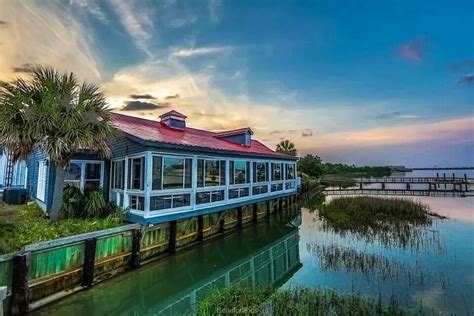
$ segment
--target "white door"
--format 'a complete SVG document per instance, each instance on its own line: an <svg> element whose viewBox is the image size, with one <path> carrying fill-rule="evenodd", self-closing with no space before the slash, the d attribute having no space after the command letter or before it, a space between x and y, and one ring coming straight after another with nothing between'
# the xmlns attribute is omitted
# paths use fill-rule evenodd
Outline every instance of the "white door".
<svg viewBox="0 0 474 316"><path fill-rule="evenodd" d="M45 201L46 181L47 171L47 167L46 160L44 160L39 162L38 176L37 191L36 198L44 202Z"/></svg>

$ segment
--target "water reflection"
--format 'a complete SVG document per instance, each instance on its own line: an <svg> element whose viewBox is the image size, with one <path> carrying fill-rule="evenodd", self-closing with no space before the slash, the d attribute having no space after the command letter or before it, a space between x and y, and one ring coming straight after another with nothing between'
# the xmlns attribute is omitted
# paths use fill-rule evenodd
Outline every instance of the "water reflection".
<svg viewBox="0 0 474 316"><path fill-rule="evenodd" d="M299 221L296 209L292 208L276 216L271 221L258 224L193 247L145 266L138 270L121 276L74 295L53 305L39 310L35 314L54 315L85 315L181 315L189 313L196 304L210 289L238 282L251 286L262 285L270 285L277 287L286 282L301 266L299 254L299 237L297 227L292 226Z"/></svg>

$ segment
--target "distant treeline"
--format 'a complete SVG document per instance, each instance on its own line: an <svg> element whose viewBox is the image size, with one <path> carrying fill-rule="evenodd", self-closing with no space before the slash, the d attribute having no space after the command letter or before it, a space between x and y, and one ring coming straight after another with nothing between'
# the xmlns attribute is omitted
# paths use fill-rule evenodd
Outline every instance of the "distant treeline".
<svg viewBox="0 0 474 316"><path fill-rule="evenodd" d="M354 165L328 163L324 163L320 157L316 155L307 155L298 160L298 171L303 172L303 173L312 177L319 177L327 175L336 175L359 176L388 176L392 173L392 168L387 166L368 166L358 167Z"/></svg>

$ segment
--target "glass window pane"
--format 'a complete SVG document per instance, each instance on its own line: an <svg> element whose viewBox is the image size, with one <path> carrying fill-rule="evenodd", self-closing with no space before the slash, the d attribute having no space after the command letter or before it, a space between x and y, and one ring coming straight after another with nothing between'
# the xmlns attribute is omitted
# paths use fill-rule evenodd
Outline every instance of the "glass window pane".
<svg viewBox="0 0 474 316"><path fill-rule="evenodd" d="M152 167L152 190L161 190L162 188L162 157L158 156L153 156Z"/></svg>
<svg viewBox="0 0 474 316"><path fill-rule="evenodd" d="M235 180L234 165L234 161L230 161L229 164L230 183L231 184L235 184Z"/></svg>
<svg viewBox="0 0 474 316"><path fill-rule="evenodd" d="M279 163L272 163L272 180L274 181L278 181L282 180L282 175L281 164Z"/></svg>
<svg viewBox="0 0 474 316"><path fill-rule="evenodd" d="M87 180L89 179L100 180L101 176L101 164L97 163L86 163L85 166L85 179Z"/></svg>
<svg viewBox="0 0 474 316"><path fill-rule="evenodd" d="M192 186L192 159L186 159L185 162L185 188L191 188Z"/></svg>
<svg viewBox="0 0 474 316"><path fill-rule="evenodd" d="M204 185L204 160L202 159L198 159L197 164L197 187L203 187Z"/></svg>
<svg viewBox="0 0 474 316"><path fill-rule="evenodd" d="M130 175L130 189L141 190L143 190L144 174L144 157L139 157L141 158L135 158L129 159L130 164L129 169L130 167L129 177Z"/></svg>
<svg viewBox="0 0 474 316"><path fill-rule="evenodd" d="M113 175L113 179L112 183L114 189L124 189L124 177L125 161L123 160L121 161L115 161L112 163Z"/></svg>
<svg viewBox="0 0 474 316"><path fill-rule="evenodd" d="M264 163L256 163L256 182L265 182L266 180L266 164Z"/></svg>
<svg viewBox="0 0 474 316"><path fill-rule="evenodd" d="M225 169L226 165L226 161L222 160L221 162L220 160L220 185L225 185L226 183L226 174Z"/></svg>
<svg viewBox="0 0 474 316"><path fill-rule="evenodd" d="M206 160L205 163L205 186L217 186L219 185L220 177L220 172L219 161L215 160Z"/></svg>
<svg viewBox="0 0 474 316"><path fill-rule="evenodd" d="M130 208L136 210L144 210L144 197L136 196L130 196Z"/></svg>
<svg viewBox="0 0 474 316"><path fill-rule="evenodd" d="M168 209L172 207L172 196L170 195L166 196L161 196L151 197L150 200L150 210L152 211L157 210Z"/></svg>
<svg viewBox="0 0 474 316"><path fill-rule="evenodd" d="M68 166L64 176L65 178L64 183L65 181L65 185L69 185L74 186L78 188L80 188L81 176L81 168L82 164L81 163L77 163L71 162Z"/></svg>
<svg viewBox="0 0 474 316"><path fill-rule="evenodd" d="M200 193L196 193L196 204L201 204L208 203L212 200L210 200L211 195L210 192L198 192Z"/></svg>
<svg viewBox="0 0 474 316"><path fill-rule="evenodd" d="M211 201L213 202L220 201L224 200L224 190L218 190L220 191L215 191L211 192Z"/></svg>
<svg viewBox="0 0 474 316"><path fill-rule="evenodd" d="M181 207L190 205L190 194L182 194L178 195L173 195L173 208Z"/></svg>
<svg viewBox="0 0 474 316"><path fill-rule="evenodd" d="M172 189L183 188L184 159L180 158L171 158L165 157L163 167L163 189Z"/></svg>
<svg viewBox="0 0 474 316"><path fill-rule="evenodd" d="M237 184L243 184L247 182L247 175L246 170L247 166L246 162L240 161L235 161L234 164L234 183Z"/></svg>

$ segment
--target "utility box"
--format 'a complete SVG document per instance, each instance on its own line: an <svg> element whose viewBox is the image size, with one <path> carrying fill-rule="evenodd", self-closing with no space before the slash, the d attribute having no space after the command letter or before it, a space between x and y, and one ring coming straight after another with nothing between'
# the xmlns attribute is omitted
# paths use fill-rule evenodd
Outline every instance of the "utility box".
<svg viewBox="0 0 474 316"><path fill-rule="evenodd" d="M5 188L3 194L3 201L7 204L11 204L18 205L26 203L26 189L22 188Z"/></svg>

